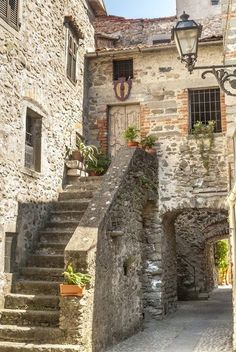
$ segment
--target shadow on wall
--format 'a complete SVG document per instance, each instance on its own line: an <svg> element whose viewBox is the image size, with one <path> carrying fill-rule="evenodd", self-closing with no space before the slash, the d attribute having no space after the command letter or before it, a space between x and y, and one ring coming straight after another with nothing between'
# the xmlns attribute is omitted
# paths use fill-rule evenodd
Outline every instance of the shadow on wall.
<svg viewBox="0 0 236 352"><path fill-rule="evenodd" d="M163 219L163 223L165 230L165 240L163 250L163 255L165 266L165 276L163 280L165 285L165 300L168 302L171 297L173 302L174 294L181 300L196 299L199 293L210 293L214 286L214 264L210 257L210 252L209 248L216 239L228 237L229 227L227 220L227 211L222 209L201 208L199 209L183 209L166 214Z"/></svg>
<svg viewBox="0 0 236 352"><path fill-rule="evenodd" d="M20 267L24 266L28 256L37 245L39 230L43 228L48 220L49 215L54 203L55 202L49 202L45 203L41 202L35 203L36 202L28 203L22 203L18 202L18 212L16 224L16 233L6 233L5 242L5 258L4 269L5 273L16 273L19 271Z"/></svg>

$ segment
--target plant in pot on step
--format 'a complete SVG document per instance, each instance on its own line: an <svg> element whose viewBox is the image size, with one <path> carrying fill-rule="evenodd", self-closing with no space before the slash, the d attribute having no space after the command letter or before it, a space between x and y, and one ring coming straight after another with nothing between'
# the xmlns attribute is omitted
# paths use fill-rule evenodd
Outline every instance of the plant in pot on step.
<svg viewBox="0 0 236 352"><path fill-rule="evenodd" d="M89 160L94 160L95 158L95 153L97 152L97 148L95 146L91 145L86 145L81 138L82 137L77 136L76 139L76 148L66 148L66 159L68 156L70 160L78 160L78 161L86 163Z"/></svg>
<svg viewBox="0 0 236 352"><path fill-rule="evenodd" d="M73 266L70 264L68 264L66 269L63 273L64 277L64 283L60 285L60 292L61 296L80 296L80 297L84 295L86 285L90 283L91 279L91 277L89 274L85 274L77 272L78 273L74 272Z"/></svg>
<svg viewBox="0 0 236 352"><path fill-rule="evenodd" d="M106 154L101 151L97 151L99 152L95 154L96 160L91 160L87 162L86 169L90 177L91 176L100 176L105 174L108 169L110 165L111 160L110 159Z"/></svg>
<svg viewBox="0 0 236 352"><path fill-rule="evenodd" d="M138 141L136 141L139 135L139 131L136 126L131 125L124 131L123 135L125 139L127 142L127 146L130 147L137 147L138 145Z"/></svg>
<svg viewBox="0 0 236 352"><path fill-rule="evenodd" d="M140 143L142 148L147 152L154 155L156 154L156 149L154 148L156 140L156 137L153 135L148 135L142 138Z"/></svg>

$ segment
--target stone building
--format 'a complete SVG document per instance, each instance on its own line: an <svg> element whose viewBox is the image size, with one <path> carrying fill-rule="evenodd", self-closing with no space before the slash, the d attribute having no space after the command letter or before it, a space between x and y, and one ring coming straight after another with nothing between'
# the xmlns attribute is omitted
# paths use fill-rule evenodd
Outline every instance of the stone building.
<svg viewBox="0 0 236 352"><path fill-rule="evenodd" d="M65 351L100 351L137 331L141 326L144 315L160 319L175 310L178 298L206 298L214 286L213 245L217 240L229 237L226 198L228 187L229 123L235 115L232 101L221 92L213 76L208 75L204 81L199 70L190 75L177 58L177 51L171 39L171 28L176 24L176 17L153 19L126 19L115 16L107 16L102 0L72 1L58 1L53 4L48 0L41 5L37 2L19 2L19 8L6 1L0 12L1 47L1 113L1 201L0 282L1 288L0 351ZM222 24L221 7L217 1L210 1L207 9L197 3L190 9L189 2L177 1L177 15L185 9L200 19L204 27L200 45L198 64L211 65L233 57L228 18ZM76 132L84 135L89 143L97 145L112 156L111 166L104 178L79 178L79 164L75 162L64 163L66 147L73 144ZM64 298L58 299L58 283L64 264L71 262L75 269L92 274L92 281L83 298ZM157 158L141 150L124 148L123 130L130 124L138 126L142 137L148 134L156 135ZM206 142L204 156L191 131L199 119L204 124L211 120L216 122L213 146L211 150ZM118 88L121 76L129 83L130 91L125 100ZM229 11L226 3L222 2L223 11ZM33 342L27 347L24 342ZM200 7L204 12L197 12Z"/></svg>

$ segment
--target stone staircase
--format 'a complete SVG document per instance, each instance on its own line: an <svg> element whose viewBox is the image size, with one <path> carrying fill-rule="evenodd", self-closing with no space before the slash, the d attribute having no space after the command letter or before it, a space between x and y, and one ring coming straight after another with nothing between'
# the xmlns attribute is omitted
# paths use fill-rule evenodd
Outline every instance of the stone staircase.
<svg viewBox="0 0 236 352"><path fill-rule="evenodd" d="M62 274L64 267L64 250L67 244L89 204L102 179L101 177L70 177L71 184L67 186L65 190L59 194L59 199L50 215L50 219L47 225L39 234L39 239L37 248L29 255L26 267L21 268L18 279L13 283L11 293L5 296L5 308L0 311L0 352L66 352L64 351L72 352L80 350L79 346L71 345L63 345L64 336L62 331L59 327L59 284L63 281Z"/></svg>

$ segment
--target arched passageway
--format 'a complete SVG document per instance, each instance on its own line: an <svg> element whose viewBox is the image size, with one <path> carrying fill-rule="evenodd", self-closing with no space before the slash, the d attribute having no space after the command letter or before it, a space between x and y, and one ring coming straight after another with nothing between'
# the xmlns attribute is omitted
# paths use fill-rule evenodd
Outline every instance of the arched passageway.
<svg viewBox="0 0 236 352"><path fill-rule="evenodd" d="M186 208L166 213L163 217L163 229L164 233L163 250L162 254L164 270L163 280L164 294L164 303L166 312L170 311L177 299L181 300L202 299L207 299L210 293L215 286L214 271L214 262L212 259L212 246L218 240L224 238L229 238L229 228L227 218L227 213L225 209L205 208L195 209L190 208Z"/></svg>

